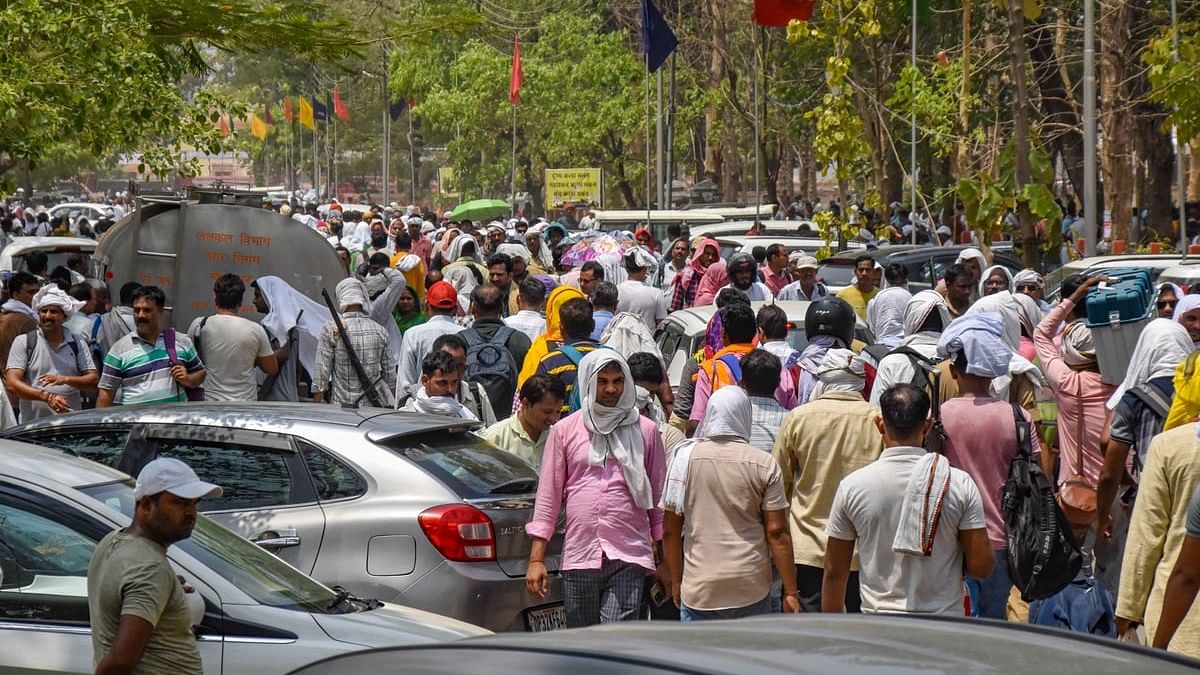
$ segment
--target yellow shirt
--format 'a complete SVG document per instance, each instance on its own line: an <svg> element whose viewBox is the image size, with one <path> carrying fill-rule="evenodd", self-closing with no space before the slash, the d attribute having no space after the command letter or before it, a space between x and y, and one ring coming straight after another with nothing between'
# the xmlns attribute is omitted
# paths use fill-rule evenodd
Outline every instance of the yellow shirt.
<svg viewBox="0 0 1200 675"><path fill-rule="evenodd" d="M539 468L548 434L543 432L536 441L530 437L519 420L516 413L493 425L482 432L480 436L498 447L530 463L535 469Z"/></svg>
<svg viewBox="0 0 1200 675"><path fill-rule="evenodd" d="M838 486L846 475L877 460L883 449L883 440L874 423L879 411L856 392L834 391L790 411L777 435L773 455L780 465L784 487L790 501L790 530L796 564L823 568L827 540L825 529ZM855 554L851 569L858 570L858 558Z"/></svg>
<svg viewBox="0 0 1200 675"><path fill-rule="evenodd" d="M852 307L861 320L866 321L867 306L870 300L874 298L879 292L879 288L873 288L867 293L861 292L856 285L852 285L836 293L836 297L845 301Z"/></svg>
<svg viewBox="0 0 1200 675"><path fill-rule="evenodd" d="M1167 582L1179 556L1186 533L1187 514L1191 495L1200 479L1200 443L1197 439L1197 424L1189 423L1156 436L1149 447L1146 464L1141 474L1124 553L1116 612L1117 616L1145 623L1147 638L1155 635L1161 615ZM1200 603L1193 603L1169 645L1169 650L1200 658Z"/></svg>

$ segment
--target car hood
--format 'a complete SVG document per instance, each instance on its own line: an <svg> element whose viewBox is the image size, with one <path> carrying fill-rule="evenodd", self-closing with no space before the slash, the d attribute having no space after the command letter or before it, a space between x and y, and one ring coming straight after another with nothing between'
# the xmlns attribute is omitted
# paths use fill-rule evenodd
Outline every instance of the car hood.
<svg viewBox="0 0 1200 675"><path fill-rule="evenodd" d="M462 621L425 611L399 605L387 603L377 609L347 614L312 614L319 626L333 639L370 648L443 642L468 637L490 635L491 631Z"/></svg>

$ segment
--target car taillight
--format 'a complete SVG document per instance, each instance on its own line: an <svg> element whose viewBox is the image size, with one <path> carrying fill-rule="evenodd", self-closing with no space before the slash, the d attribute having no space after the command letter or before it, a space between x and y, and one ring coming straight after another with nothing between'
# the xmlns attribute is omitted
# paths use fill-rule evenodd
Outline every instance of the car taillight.
<svg viewBox="0 0 1200 675"><path fill-rule="evenodd" d="M496 546L493 525L487 515L473 506L462 504L449 504L429 508L419 514L418 519L420 526L433 546L448 560L459 562L496 561Z"/></svg>

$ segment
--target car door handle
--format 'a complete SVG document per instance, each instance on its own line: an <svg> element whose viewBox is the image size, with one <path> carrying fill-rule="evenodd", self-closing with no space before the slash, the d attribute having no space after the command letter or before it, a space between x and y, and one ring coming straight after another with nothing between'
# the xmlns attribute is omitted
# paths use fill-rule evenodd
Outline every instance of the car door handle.
<svg viewBox="0 0 1200 675"><path fill-rule="evenodd" d="M262 533L250 541L264 548L282 548L296 546L300 545L301 539L296 529L292 528L285 528L277 531L268 531Z"/></svg>

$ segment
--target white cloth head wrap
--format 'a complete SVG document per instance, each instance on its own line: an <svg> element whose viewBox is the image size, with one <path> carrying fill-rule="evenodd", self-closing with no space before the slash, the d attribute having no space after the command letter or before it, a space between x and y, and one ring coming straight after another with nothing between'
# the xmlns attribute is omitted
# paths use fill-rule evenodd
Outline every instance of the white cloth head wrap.
<svg viewBox="0 0 1200 675"><path fill-rule="evenodd" d="M1146 325L1139 337L1130 359L1125 376L1105 406L1110 410L1114 410L1126 392L1134 388L1148 383L1151 379L1167 376L1173 376L1178 365L1186 360L1193 348L1193 344L1186 330L1179 324L1171 320L1157 318Z"/></svg>
<svg viewBox="0 0 1200 675"><path fill-rule="evenodd" d="M980 377L995 378L1008 375L1013 351L1003 341L1005 326L1002 317L995 313L971 313L963 316L953 321L942 334L937 346L938 355L953 361L960 353L965 355L967 363L966 372Z"/></svg>
<svg viewBox="0 0 1200 675"><path fill-rule="evenodd" d="M1040 288L1045 288L1044 278L1034 270L1030 269L1023 269L1012 277L1012 291L1016 291L1021 285L1031 284L1035 284Z"/></svg>
<svg viewBox="0 0 1200 675"><path fill-rule="evenodd" d="M620 463L623 476L634 502L639 508L648 509L653 508L653 495L644 464L645 443L640 426L640 415L637 410L635 386L627 363L619 353L610 349L596 349L584 356L578 367L576 385L579 389L584 424L591 435L588 459L589 465L602 466L610 454ZM624 374L625 386L616 407L604 406L596 401L598 373L611 363L618 363Z"/></svg>
<svg viewBox="0 0 1200 675"><path fill-rule="evenodd" d="M899 345L904 336L903 316L908 303L913 297L909 291L901 287L889 287L879 292L869 303L867 310L867 323L877 343L895 347Z"/></svg>
<svg viewBox="0 0 1200 675"><path fill-rule="evenodd" d="M1092 334L1084 319L1078 319L1068 324L1062 334L1060 353L1066 365L1073 367L1084 367L1096 362L1095 348Z"/></svg>
<svg viewBox="0 0 1200 675"><path fill-rule="evenodd" d="M461 234L452 241L446 261L447 263L456 261L464 255L462 251L468 242L474 246L474 259L478 262L482 262L479 251L479 247L474 237L469 234Z"/></svg>
<svg viewBox="0 0 1200 675"><path fill-rule="evenodd" d="M332 318L326 306L310 299L276 276L265 276L257 279L254 284L267 303L268 311L262 320L262 324L281 346L287 344L289 330L297 328L297 345L293 346L293 353L298 355L300 363L312 377L316 374L316 358L322 326Z"/></svg>
<svg viewBox="0 0 1200 675"><path fill-rule="evenodd" d="M689 472L690 456L698 443L719 438L748 442L751 433L752 407L748 395L741 387L725 386L714 392L709 400L707 411L693 438L679 445L669 466L661 503L662 508L678 514L684 514Z"/></svg>
<svg viewBox="0 0 1200 675"><path fill-rule="evenodd" d="M950 322L950 317L945 298L938 292L931 290L926 290L913 295L904 308L903 327L905 338L910 337L918 333L933 312L937 312L941 319L943 330ZM941 331L930 331L936 334Z"/></svg>
<svg viewBox="0 0 1200 675"><path fill-rule="evenodd" d="M356 278L347 278L339 282L335 290L339 305L339 310L343 312L348 305L361 305L364 313L370 313L371 303L365 284Z"/></svg>
<svg viewBox="0 0 1200 675"><path fill-rule="evenodd" d="M1194 294L1187 294L1179 297L1172 317L1174 321L1179 322L1184 314L1194 310L1200 308L1200 295Z"/></svg>
<svg viewBox="0 0 1200 675"><path fill-rule="evenodd" d="M50 283L41 288L34 296L32 306L35 311L48 306L58 306L68 316L80 310L87 303L75 299L62 290L55 284Z"/></svg>
<svg viewBox="0 0 1200 675"><path fill-rule="evenodd" d="M842 348L834 348L827 352L821 362L817 377L818 381L814 388L811 400L819 398L826 392L832 391L861 392L865 386L866 376L865 361L851 350Z"/></svg>
<svg viewBox="0 0 1200 675"><path fill-rule="evenodd" d="M653 254L643 246L637 246L630 249L625 253L627 257L633 257L635 265L640 268L648 268L653 269L657 263Z"/></svg>
<svg viewBox="0 0 1200 675"><path fill-rule="evenodd" d="M531 261L532 257L528 248L522 244L516 243L501 243L496 250L496 254L504 254L514 259L519 258L523 260L527 263Z"/></svg>
<svg viewBox="0 0 1200 675"><path fill-rule="evenodd" d="M964 263L966 260L973 259L977 260L981 270L987 267L987 261L985 256L978 248L968 247L960 252L955 261L956 264Z"/></svg>
<svg viewBox="0 0 1200 675"><path fill-rule="evenodd" d="M1001 265L994 265L983 270L979 279L978 289L981 296L985 295L985 284L987 280L995 271L1000 271L1007 281L1008 286L1005 290L1015 293L1015 287L1012 274L1007 268Z"/></svg>

